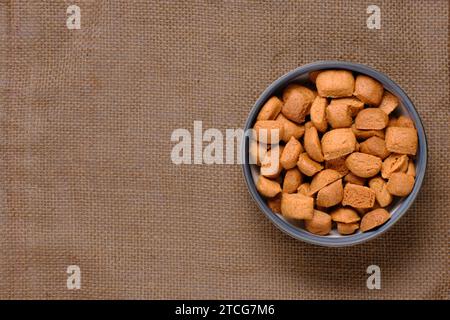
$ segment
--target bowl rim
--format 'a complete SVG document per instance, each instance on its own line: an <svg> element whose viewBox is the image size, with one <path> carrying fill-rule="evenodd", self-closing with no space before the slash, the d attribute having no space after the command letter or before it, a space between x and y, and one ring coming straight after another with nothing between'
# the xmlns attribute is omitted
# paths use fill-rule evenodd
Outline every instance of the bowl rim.
<svg viewBox="0 0 450 320"><path fill-rule="evenodd" d="M363 243L379 236L392 227L406 212L411 206L418 194L424 180L428 155L426 135L423 124L417 111L411 100L399 85L383 73L373 68L363 64L345 61L331 60L322 60L300 66L284 74L269 85L261 94L251 109L246 121L244 128L244 133L252 127L258 113L267 99L289 83L295 80L299 77L310 72L326 69L344 69L370 76L381 82L386 89L398 97L414 121L418 133L419 147L419 154L422 155L415 160L419 162L420 168L416 164L416 179L414 187L412 191L399 205L395 210L395 214L384 224L378 228L372 231L347 236L331 237L315 235L303 229L298 228L271 211L261 195L257 192L255 183L251 172L248 149L249 147L249 139L248 135L244 135L241 148L242 165L243 173L249 192L259 208L272 223L280 230L294 238L315 245L330 247L341 247L350 246Z"/></svg>

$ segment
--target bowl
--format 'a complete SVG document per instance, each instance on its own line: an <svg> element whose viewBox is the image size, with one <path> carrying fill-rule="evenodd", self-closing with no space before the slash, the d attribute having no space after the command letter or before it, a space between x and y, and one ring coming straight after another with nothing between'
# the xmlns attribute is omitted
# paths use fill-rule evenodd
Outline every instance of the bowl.
<svg viewBox="0 0 450 320"><path fill-rule="evenodd" d="M414 121L418 135L418 148L415 160L416 170L416 178L413 190L407 197L397 198L391 205L386 208L391 214L391 219L378 228L363 233L359 231L352 235L340 235L334 229L330 235L324 236L312 234L301 227L285 219L282 215L272 212L261 195L257 191L255 183L258 176L258 166L249 163L249 138L246 134L242 146L243 172L248 189L252 197L266 217L281 230L294 238L316 245L335 247L349 246L359 244L375 238L387 231L406 213L416 198L424 180L427 162L427 142L422 122L412 102L403 90L392 80L384 74L372 68L362 64L340 61L318 61L297 68L284 75L272 83L260 96L251 110L244 127L245 132L252 128L256 120L257 115L264 104L271 96L278 95L289 83L294 82L300 83L309 81L308 74L313 71L328 69L346 69L358 74L364 74L374 78L383 84L384 88L399 98L399 105L393 113L396 117L401 114L407 115Z"/></svg>

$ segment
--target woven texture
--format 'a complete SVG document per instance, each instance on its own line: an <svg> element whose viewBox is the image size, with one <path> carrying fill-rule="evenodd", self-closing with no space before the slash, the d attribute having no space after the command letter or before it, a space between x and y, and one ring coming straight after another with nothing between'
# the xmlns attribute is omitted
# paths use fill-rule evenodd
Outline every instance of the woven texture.
<svg viewBox="0 0 450 320"><path fill-rule="evenodd" d="M356 299L450 299L449 259L449 118L448 1L377 1L382 13L382 30L369 30L366 25L368 1L277 1L260 3L247 1L26 1L0 1L0 298L103 299L193 298ZM375 240L355 247L334 249L312 246L293 239L276 229L261 213L247 192L240 165L174 165L171 161L171 132L177 128L193 129L193 120L203 120L203 128L241 128L257 96L277 77L305 63L329 59L365 63L387 74L409 94L424 122L429 144L427 178L413 207L391 230ZM81 30L66 29L66 6L76 3L81 7ZM382 290L366 289L366 267L378 264L382 273ZM67 265L78 265L81 269L81 290L67 290Z"/></svg>

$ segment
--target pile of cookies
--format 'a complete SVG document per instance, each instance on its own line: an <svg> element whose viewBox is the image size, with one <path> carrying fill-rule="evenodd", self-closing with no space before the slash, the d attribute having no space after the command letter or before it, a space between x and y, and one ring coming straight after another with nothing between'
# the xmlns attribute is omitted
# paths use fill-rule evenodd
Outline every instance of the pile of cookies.
<svg viewBox="0 0 450 320"><path fill-rule="evenodd" d="M260 167L260 174L256 184L258 192L265 197L272 211L283 215L287 219L304 220L304 226L310 233L327 236L335 225L341 235L350 235L358 230L365 232L380 226L390 219L390 214L386 209L396 197L405 197L412 191L415 181L415 157L418 145L418 137L413 121L404 115L396 117L391 114L399 104L398 98L383 88L382 84L367 75L355 74L347 70L325 70L310 73L311 84L290 83L283 91L281 97L273 96L263 106L254 125L254 137L250 145L250 159Z"/></svg>

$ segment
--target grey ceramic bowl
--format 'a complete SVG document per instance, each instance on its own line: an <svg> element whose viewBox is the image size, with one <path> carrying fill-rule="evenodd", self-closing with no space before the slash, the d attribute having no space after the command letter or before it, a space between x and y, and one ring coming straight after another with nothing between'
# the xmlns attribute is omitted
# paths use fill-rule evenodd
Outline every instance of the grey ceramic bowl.
<svg viewBox="0 0 450 320"><path fill-rule="evenodd" d="M396 199L387 209L391 214L391 219L377 229L363 233L359 232L352 235L345 236L339 235L334 229L329 236L314 235L303 229L301 225L296 225L285 219L280 215L272 212L261 195L256 190L255 182L258 175L258 166L249 163L249 140L247 136L243 141L242 156L244 160L243 165L244 176L250 193L263 213L280 229L294 238L313 244L332 247L338 247L354 245L370 240L382 234L394 225L406 212L417 196L422 184L426 170L427 158L427 143L424 128L414 105L402 89L393 81L384 74L365 65L355 63L338 61L320 61L302 66L284 75L271 84L260 96L253 107L246 122L244 130L251 129L262 106L274 94L279 94L290 82L308 82L308 72L326 69L346 69L358 74L365 74L374 78L383 84L385 88L399 98L400 104L393 113L398 115L403 114L408 115L414 122L418 132L419 146L415 161L416 167L416 178L415 185L411 193L406 197Z"/></svg>

